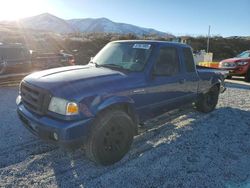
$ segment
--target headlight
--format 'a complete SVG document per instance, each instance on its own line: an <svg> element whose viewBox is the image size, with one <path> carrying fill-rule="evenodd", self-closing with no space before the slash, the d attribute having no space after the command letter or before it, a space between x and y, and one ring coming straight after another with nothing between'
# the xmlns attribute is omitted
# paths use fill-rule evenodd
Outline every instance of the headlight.
<svg viewBox="0 0 250 188"><path fill-rule="evenodd" d="M66 100L61 98L53 97L52 96L48 109L49 111L57 113L63 115L75 115L79 113L79 111L77 103Z"/></svg>
<svg viewBox="0 0 250 188"><path fill-rule="evenodd" d="M237 65L242 66L247 65L249 63L247 62L237 62Z"/></svg>
<svg viewBox="0 0 250 188"><path fill-rule="evenodd" d="M222 68L232 68L236 67L236 64L232 62L220 62L219 66Z"/></svg>

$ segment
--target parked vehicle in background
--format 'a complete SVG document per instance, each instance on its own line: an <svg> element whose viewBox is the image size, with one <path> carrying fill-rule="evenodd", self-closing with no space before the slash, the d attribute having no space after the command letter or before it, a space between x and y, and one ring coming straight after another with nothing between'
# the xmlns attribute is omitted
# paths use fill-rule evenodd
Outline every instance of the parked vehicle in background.
<svg viewBox="0 0 250 188"><path fill-rule="evenodd" d="M223 60L219 63L219 67L220 69L229 70L229 73L228 78L230 78L233 76L244 76L246 81L249 82L250 82L250 50L246 51L245 51L233 58Z"/></svg>
<svg viewBox="0 0 250 188"><path fill-rule="evenodd" d="M74 55L67 53L62 50L61 50L59 54L57 55L61 58L60 59L61 64L66 66L69 65L75 65L75 59Z"/></svg>
<svg viewBox="0 0 250 188"><path fill-rule="evenodd" d="M19 73L28 73L34 71L53 68L58 67L64 66L73 65L75 64L75 60L73 55L61 51L58 53L40 53L27 49L24 45L20 44L0 44L0 75L12 74Z"/></svg>
<svg viewBox="0 0 250 188"><path fill-rule="evenodd" d="M107 44L92 60L87 66L75 66L52 69L34 73L24 78L20 85L20 94L16 100L19 116L25 127L32 133L40 138L64 145L70 145L85 144L86 154L91 160L104 165L111 164L118 161L128 152L134 137L137 133L137 125L161 113L174 108L178 108L183 104L195 102L197 110L206 113L213 111L216 106L220 92L224 92L224 76L218 70L197 68L194 63L191 47L183 44L157 41L133 41L118 41Z"/></svg>
<svg viewBox="0 0 250 188"><path fill-rule="evenodd" d="M6 45L2 44L1 46L0 44L0 74L13 73L26 72L30 72L32 69L31 56L31 52L21 44L10 44Z"/></svg>

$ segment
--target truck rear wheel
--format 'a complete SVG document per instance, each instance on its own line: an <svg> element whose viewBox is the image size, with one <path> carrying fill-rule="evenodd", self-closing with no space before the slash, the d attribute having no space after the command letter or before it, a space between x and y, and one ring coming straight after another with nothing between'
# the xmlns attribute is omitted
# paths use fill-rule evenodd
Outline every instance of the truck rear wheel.
<svg viewBox="0 0 250 188"><path fill-rule="evenodd" d="M120 110L109 110L99 115L99 116L94 124L87 142L86 147L86 156L91 160L99 164L104 165L109 165L121 160L128 151L129 150L133 140L133 123L132 119L128 115L128 114Z"/></svg>
<svg viewBox="0 0 250 188"><path fill-rule="evenodd" d="M250 82L250 67L246 74L245 79L246 82Z"/></svg>
<svg viewBox="0 0 250 188"><path fill-rule="evenodd" d="M206 113L210 112L214 110L218 102L219 92L219 88L217 86L213 86L207 93L203 94L199 100L195 103L196 109L201 112Z"/></svg>

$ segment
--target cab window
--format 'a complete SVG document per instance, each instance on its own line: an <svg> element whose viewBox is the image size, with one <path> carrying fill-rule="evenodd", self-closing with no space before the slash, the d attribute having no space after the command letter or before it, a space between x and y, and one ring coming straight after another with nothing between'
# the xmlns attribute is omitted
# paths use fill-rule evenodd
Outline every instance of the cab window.
<svg viewBox="0 0 250 188"><path fill-rule="evenodd" d="M178 54L177 49L173 47L164 47L160 49L159 55L157 59L156 63L154 67L154 75L163 76L170 76L177 75L180 71Z"/></svg>
<svg viewBox="0 0 250 188"><path fill-rule="evenodd" d="M183 48L184 63L186 67L186 71L189 72L195 72L195 68L193 56L192 51L191 52L190 48Z"/></svg>

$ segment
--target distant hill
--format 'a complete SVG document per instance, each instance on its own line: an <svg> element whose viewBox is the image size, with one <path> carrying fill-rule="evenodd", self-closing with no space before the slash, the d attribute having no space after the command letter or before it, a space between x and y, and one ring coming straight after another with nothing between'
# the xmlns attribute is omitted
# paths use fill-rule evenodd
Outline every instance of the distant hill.
<svg viewBox="0 0 250 188"><path fill-rule="evenodd" d="M66 21L53 15L46 13L44 14L43 14L27 18L20 20L19 22L23 27L28 28L42 30L55 32L62 33L70 33L75 32L75 29Z"/></svg>
<svg viewBox="0 0 250 188"><path fill-rule="evenodd" d="M129 24L123 23L117 23L110 20L106 18L99 18L95 19L91 18L79 19L75 19L65 20L48 13L38 15L20 20L19 24L20 24L25 28L37 29L42 30L55 32L60 33L86 32L90 33L95 32L101 33L105 32L106 33L110 33L127 34L129 33L142 36L143 35L152 35L150 34L156 35L168 37L168 36L172 37L173 35L159 31L149 28L145 28Z"/></svg>
<svg viewBox="0 0 250 188"><path fill-rule="evenodd" d="M134 25L122 23L117 23L110 20L106 18L98 18L96 19L88 18L86 19L76 19L68 20L67 23L69 24L75 29L81 32L100 32L113 33L126 34L131 33L137 35L146 35L155 34L161 36L171 35L170 34L158 31L153 29L140 27Z"/></svg>

